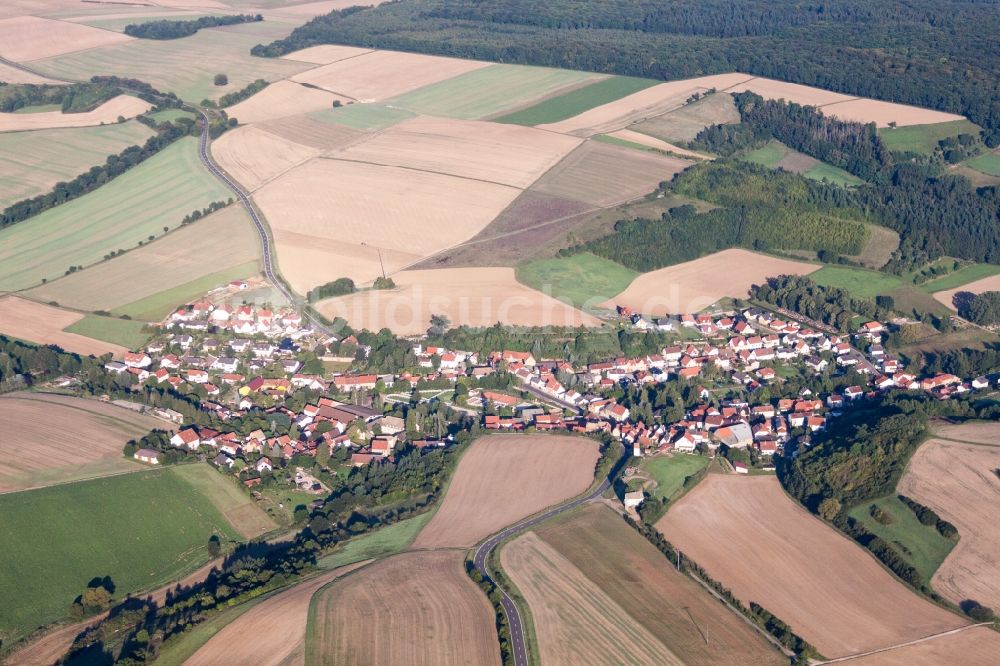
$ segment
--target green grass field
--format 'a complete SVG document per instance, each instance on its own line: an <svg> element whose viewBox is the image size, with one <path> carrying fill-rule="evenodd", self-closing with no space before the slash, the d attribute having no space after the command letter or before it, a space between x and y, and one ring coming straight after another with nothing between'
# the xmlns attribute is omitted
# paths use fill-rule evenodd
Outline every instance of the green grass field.
<svg viewBox="0 0 1000 666"><path fill-rule="evenodd" d="M843 169L821 162L806 170L802 175L808 178L819 181L826 180L833 184L847 187L857 185L863 182L863 181Z"/></svg>
<svg viewBox="0 0 1000 666"><path fill-rule="evenodd" d="M423 114L468 119L478 119L503 112L545 97L565 88L598 77L593 73L559 69L518 65L496 64L451 78L439 83L424 87L392 100L388 103Z"/></svg>
<svg viewBox="0 0 1000 666"><path fill-rule="evenodd" d="M151 337L151 333L142 331L146 325L144 321L126 320L113 317L94 315L88 315L63 330L73 333L123 346L133 350L141 348Z"/></svg>
<svg viewBox="0 0 1000 666"><path fill-rule="evenodd" d="M809 275L810 279L821 285L839 287L849 291L854 297L872 298L880 294L885 294L902 285L902 281L894 276L865 269L846 266L825 266L818 271Z"/></svg>
<svg viewBox="0 0 1000 666"><path fill-rule="evenodd" d="M849 515L859 521L870 531L889 543L913 566L917 569L925 583L929 583L930 579L953 548L955 543L939 534L934 527L922 525L913 512L894 495L890 495L871 502L866 502L850 510ZM872 503L893 516L894 520L890 525L883 525L871 517L869 510Z"/></svg>
<svg viewBox="0 0 1000 666"><path fill-rule="evenodd" d="M587 303L591 305L610 299L625 289L639 273L616 263L589 253L582 253L566 257L533 261L519 265L516 269L516 278L522 283L570 304L580 307Z"/></svg>
<svg viewBox="0 0 1000 666"><path fill-rule="evenodd" d="M185 215L214 201L228 199L230 192L201 166L198 156L198 143L194 137L180 140L149 159L91 193L0 231L0 290L22 289L63 275L72 264L86 266L100 262L109 251L135 247L139 241L146 242L149 235L162 236L164 226L176 227Z"/></svg>
<svg viewBox="0 0 1000 666"><path fill-rule="evenodd" d="M252 497L243 490L231 476L224 475L208 464L179 465L171 471L190 484L197 493L209 499L217 510L226 518L227 522L245 538L255 538L277 528L277 524L267 516Z"/></svg>
<svg viewBox="0 0 1000 666"><path fill-rule="evenodd" d="M178 306L195 300L212 289L236 279L252 277L261 272L256 260L204 276L194 280L113 309L112 313L116 315L127 315L135 319L154 322L162 319Z"/></svg>
<svg viewBox="0 0 1000 666"><path fill-rule="evenodd" d="M0 133L0 210L20 200L49 192L57 182L70 180L96 165L103 164L109 155L119 153L128 146L143 143L153 132L135 120L124 123L91 127Z"/></svg>
<svg viewBox="0 0 1000 666"><path fill-rule="evenodd" d="M355 129L369 131L380 130L416 116L412 112L399 108L389 108L383 105L354 103L337 108L326 109L308 114L312 118L322 121L341 125Z"/></svg>
<svg viewBox="0 0 1000 666"><path fill-rule="evenodd" d="M524 109L496 118L497 122L532 126L541 124L552 123L567 119L596 107L622 98L659 83L658 81L631 77L614 76L549 99Z"/></svg>
<svg viewBox="0 0 1000 666"><path fill-rule="evenodd" d="M825 180L833 184L844 186L852 186L862 183L860 179L842 169L800 154L778 141L772 140L760 148L747 153L740 159L762 165L767 168L777 168L784 159L792 155L808 161L816 161L813 165L800 172L802 176L819 181Z"/></svg>
<svg viewBox="0 0 1000 666"><path fill-rule="evenodd" d="M775 168L782 159L792 151L785 145L777 141L770 141L762 147L747 153L742 157L743 160L755 163L768 168Z"/></svg>
<svg viewBox="0 0 1000 666"><path fill-rule="evenodd" d="M318 560L317 566L326 569L332 569L364 560L381 557L403 551L409 546L434 513L430 511L415 517L401 521L360 537L352 538L332 553Z"/></svg>
<svg viewBox="0 0 1000 666"><path fill-rule="evenodd" d="M920 290L930 293L957 288L975 281L998 274L1000 274L1000 265L976 263L962 268L949 274L919 285Z"/></svg>
<svg viewBox="0 0 1000 666"><path fill-rule="evenodd" d="M641 468L650 474L657 482L657 487L649 492L654 496L661 499L668 499L682 489L685 478L698 472L709 464L709 459L699 455L677 454L671 457L663 456L658 456L647 458L641 463Z"/></svg>
<svg viewBox="0 0 1000 666"><path fill-rule="evenodd" d="M938 146L938 142L943 139L965 133L966 134L978 135L981 130L979 126L967 120L957 120L948 122L892 128L882 128L877 131L890 151L901 152L912 152L927 155L931 155Z"/></svg>
<svg viewBox="0 0 1000 666"><path fill-rule="evenodd" d="M158 123L173 121L182 118L189 118L193 119L196 117L191 112L176 108L171 108L156 112L149 116Z"/></svg>
<svg viewBox="0 0 1000 666"><path fill-rule="evenodd" d="M235 31L206 29L186 38L171 40L136 39L122 44L86 50L36 61L32 65L42 72L85 80L94 75L114 75L141 79L166 92L173 92L185 100L196 103L206 98L216 99L223 94L241 89L258 78L275 82L315 66L310 64L277 58L258 58L250 56L250 49L262 41L260 35L239 33ZM212 81L217 73L226 73L230 82L225 86L215 86Z"/></svg>
<svg viewBox="0 0 1000 666"><path fill-rule="evenodd" d="M1000 156L996 153L990 153L968 160L965 164L969 167L990 176L1000 177Z"/></svg>
<svg viewBox="0 0 1000 666"><path fill-rule="evenodd" d="M115 598L122 598L126 593L156 588L187 573L208 561L207 542L213 533L236 541L240 536L205 496L197 492L175 468L122 475L0 496L0 530L5 548L5 563L0 572L0 634L6 639L18 639L42 625L65 617L73 600L94 577L110 576L116 585Z"/></svg>
<svg viewBox="0 0 1000 666"><path fill-rule="evenodd" d="M37 105L25 106L19 109L16 109L13 113L25 114L51 112L61 112L62 108L62 104L43 104Z"/></svg>

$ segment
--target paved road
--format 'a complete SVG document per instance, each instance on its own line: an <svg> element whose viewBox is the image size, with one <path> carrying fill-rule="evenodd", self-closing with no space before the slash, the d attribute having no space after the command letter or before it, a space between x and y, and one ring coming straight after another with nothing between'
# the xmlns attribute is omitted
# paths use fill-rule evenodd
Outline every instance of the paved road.
<svg viewBox="0 0 1000 666"><path fill-rule="evenodd" d="M478 547L474 556L474 566L486 578L494 582L501 594L501 602L508 619L515 662L515 666L529 666L522 620L516 605L510 596L489 574L486 563L490 555L497 545L515 534L555 516L599 497L610 487L610 481L606 478L598 487L588 494L552 508L545 512L508 527L491 536ZM618 467L617 463L612 472Z"/></svg>
<svg viewBox="0 0 1000 666"><path fill-rule="evenodd" d="M234 181L212 161L209 151L211 139L209 129L210 122L208 117L202 109L197 109L202 118L203 125L200 141L199 155L202 162L208 170L220 180L233 192L249 214L256 230L261 244L263 261L263 271L266 278L281 294L291 305L296 302L295 297L277 276L273 269L272 250L267 228L261 219L257 210L252 203L249 196L238 183ZM318 320L307 312L302 312L303 316L310 322L313 328L330 336L334 336L334 331Z"/></svg>

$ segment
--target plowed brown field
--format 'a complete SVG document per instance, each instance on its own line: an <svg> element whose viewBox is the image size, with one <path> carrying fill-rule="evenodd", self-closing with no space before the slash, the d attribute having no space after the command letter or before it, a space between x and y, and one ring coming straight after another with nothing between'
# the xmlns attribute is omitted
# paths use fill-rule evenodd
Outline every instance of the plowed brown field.
<svg viewBox="0 0 1000 666"><path fill-rule="evenodd" d="M768 609L830 659L891 646L967 625L968 621L928 602L909 591L860 547L813 516L786 495L775 477L763 476L710 475L668 511L656 526L665 537L746 603L753 601Z"/></svg>
<svg viewBox="0 0 1000 666"><path fill-rule="evenodd" d="M63 329L82 319L84 315L13 296L0 297L0 333L39 344L56 344L65 350L81 354L98 356L109 352L118 356L129 350L121 346L97 340L73 333L64 332Z"/></svg>
<svg viewBox="0 0 1000 666"><path fill-rule="evenodd" d="M548 435L492 435L477 440L463 456L451 481L443 503L429 524L423 529L414 542L413 548L470 547L486 536L521 519L583 492L592 483L599 452L595 441L579 437Z"/></svg>
<svg viewBox="0 0 1000 666"><path fill-rule="evenodd" d="M938 593L956 603L971 599L991 608L1000 608L1000 525L997 520L997 508L1000 504L1000 424L992 423L993 446L981 444L966 444L938 439L932 439L923 444L913 456L898 487L898 491L928 506L958 528L960 540L935 573L930 584Z"/></svg>
<svg viewBox="0 0 1000 666"><path fill-rule="evenodd" d="M493 609L486 597L465 573L463 552L451 551L403 553L374 564L319 592L315 598L310 643L307 647L313 663L366 666L377 664L404 664L416 666L479 665L500 665L500 656Z"/></svg>
<svg viewBox="0 0 1000 666"><path fill-rule="evenodd" d="M61 395L33 394L11 394L0 399L0 492L21 490L127 471L139 471L142 466L122 456L122 448L128 440L144 435L154 428L163 428L167 425L164 421L103 402Z"/></svg>

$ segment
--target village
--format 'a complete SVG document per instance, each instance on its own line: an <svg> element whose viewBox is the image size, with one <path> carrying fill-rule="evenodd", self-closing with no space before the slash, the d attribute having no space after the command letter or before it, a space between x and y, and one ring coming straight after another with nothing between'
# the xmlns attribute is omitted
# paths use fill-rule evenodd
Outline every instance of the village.
<svg viewBox="0 0 1000 666"><path fill-rule="evenodd" d="M622 441L635 457L743 450L753 455L728 458L727 470L747 474L752 466L773 471L773 456L795 456L848 403L894 389L925 391L941 400L990 387L990 379L939 375L922 377L906 372L900 360L883 347L886 325L867 321L850 337L758 307L649 320L620 307L621 325L636 331L684 332L678 343L641 357L611 359L577 366L567 361L537 358L529 351L498 350L481 354L411 341L417 367L400 373L350 372L351 361L370 352L353 334L340 339L314 331L295 310L197 301L174 312L163 324L163 331L144 348L104 365L109 372L133 377L135 382L193 396L221 424L259 412L272 429L255 428L247 433L187 423L174 410L150 409L153 414L171 421L169 444L177 451L200 456L225 472L236 474L249 489L270 478L276 466L297 470L291 481L300 489L320 494L327 488L306 471L312 459L334 460L347 468L392 460L401 446L442 447L451 443L446 431L425 432L404 417L410 407L435 400L451 418L488 431L606 433ZM679 420L638 415L623 398L623 389L662 386L670 382L688 387L690 398ZM819 394L807 388L788 396L781 386L790 372L855 380L837 390ZM163 449L139 448L133 458L151 465L164 463ZM509 377L508 389L491 388L493 375ZM643 494L634 492L627 497L629 507L641 503ZM346 369L328 373L324 360ZM137 403L118 402L133 409L146 409Z"/></svg>

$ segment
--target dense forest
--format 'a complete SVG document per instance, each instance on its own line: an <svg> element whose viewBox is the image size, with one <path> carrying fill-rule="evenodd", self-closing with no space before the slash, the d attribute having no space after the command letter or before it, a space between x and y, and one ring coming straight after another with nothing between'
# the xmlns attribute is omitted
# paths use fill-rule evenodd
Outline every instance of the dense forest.
<svg viewBox="0 0 1000 666"><path fill-rule="evenodd" d="M132 37L149 39L162 40L176 39L193 35L203 28L218 27L243 23L262 21L264 16L258 14L245 14L241 15L205 16L190 20L172 20L164 19L126 25L123 33Z"/></svg>
<svg viewBox="0 0 1000 666"><path fill-rule="evenodd" d="M835 3L802 3L766 0L682 0L666 3L649 0L610 0L599 3L576 0L406 0L364 10L354 8L315 18L282 40L253 48L254 55L275 56L320 43L343 43L514 63L554 66L671 80L724 72L739 71L857 95L933 108L965 115L986 129L989 146L1000 142L1000 52L996 48L996 35L1000 33L1000 5L994 0L971 2L960 0L840 0Z"/></svg>
<svg viewBox="0 0 1000 666"><path fill-rule="evenodd" d="M994 291L989 291L977 295L968 292L959 294L957 299L959 312L961 316L977 324L985 326L1000 324L1000 292ZM960 296L967 296L965 299Z"/></svg>

